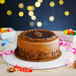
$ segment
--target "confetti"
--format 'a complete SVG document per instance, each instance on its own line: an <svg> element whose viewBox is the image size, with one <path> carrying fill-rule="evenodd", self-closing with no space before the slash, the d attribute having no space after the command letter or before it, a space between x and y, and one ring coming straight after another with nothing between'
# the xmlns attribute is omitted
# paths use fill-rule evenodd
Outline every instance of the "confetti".
<svg viewBox="0 0 76 76"><path fill-rule="evenodd" d="M69 66L73 64L73 62L70 62L69 57L66 61L66 66Z"/></svg>
<svg viewBox="0 0 76 76"><path fill-rule="evenodd" d="M2 54L8 55L12 55L13 53L13 51L11 50L5 50L5 52L0 52L0 56L4 55Z"/></svg>
<svg viewBox="0 0 76 76"><path fill-rule="evenodd" d="M2 43L2 44L0 45L5 46L7 42L9 43L13 43L7 39L3 40L5 39L1 39Z"/></svg>
<svg viewBox="0 0 76 76"><path fill-rule="evenodd" d="M0 52L0 56L4 55L3 54L3 52Z"/></svg>
<svg viewBox="0 0 76 76"><path fill-rule="evenodd" d="M76 54L76 48L73 48L71 47L72 43L70 42L64 41L60 41L59 45L65 47L66 47L66 52L73 52L71 53Z"/></svg>

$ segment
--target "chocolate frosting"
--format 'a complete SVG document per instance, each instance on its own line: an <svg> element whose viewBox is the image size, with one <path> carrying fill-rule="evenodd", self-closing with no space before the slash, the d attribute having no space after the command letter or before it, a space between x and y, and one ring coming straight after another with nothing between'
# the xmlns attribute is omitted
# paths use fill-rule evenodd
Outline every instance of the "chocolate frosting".
<svg viewBox="0 0 76 76"><path fill-rule="evenodd" d="M37 42L45 42L52 41L58 38L58 36L54 33L51 31L40 29L36 29L32 30L29 30L21 33L19 36L21 38L25 41L28 40L26 41Z"/></svg>
<svg viewBox="0 0 76 76"><path fill-rule="evenodd" d="M49 38L53 36L57 36L55 34L51 32L52 33L45 32L47 31L43 31L37 30L39 31L31 31L25 34L25 36L27 36L31 38L37 38L38 40L38 38L42 39L45 38Z"/></svg>
<svg viewBox="0 0 76 76"><path fill-rule="evenodd" d="M18 58L29 61L38 61L36 62L44 61L48 61L53 60L61 56L61 52L59 48L59 38L52 32L47 30L37 29L33 29L35 30L30 30L23 32L18 36L17 43L17 49L15 50L15 54Z"/></svg>

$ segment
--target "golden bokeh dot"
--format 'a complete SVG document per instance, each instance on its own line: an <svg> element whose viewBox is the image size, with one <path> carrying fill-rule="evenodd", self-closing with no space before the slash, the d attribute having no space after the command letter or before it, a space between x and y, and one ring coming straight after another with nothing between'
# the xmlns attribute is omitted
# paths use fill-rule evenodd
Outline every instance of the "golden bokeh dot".
<svg viewBox="0 0 76 76"><path fill-rule="evenodd" d="M42 22L38 21L40 22L37 22L37 26L40 27L42 26Z"/></svg>
<svg viewBox="0 0 76 76"><path fill-rule="evenodd" d="M36 16L34 15L32 16L31 17L32 20L36 20Z"/></svg>
<svg viewBox="0 0 76 76"><path fill-rule="evenodd" d="M38 2L42 3L44 1L42 0L38 0Z"/></svg>
<svg viewBox="0 0 76 76"><path fill-rule="evenodd" d="M64 12L65 16L69 16L69 11L66 11Z"/></svg>
<svg viewBox="0 0 76 76"><path fill-rule="evenodd" d="M32 11L34 11L35 7L34 6L30 6L32 7L31 10Z"/></svg>
<svg viewBox="0 0 76 76"><path fill-rule="evenodd" d="M28 14L29 16L33 16L34 14L34 12L33 11L29 11Z"/></svg>
<svg viewBox="0 0 76 76"><path fill-rule="evenodd" d="M10 15L8 16L12 15L12 11L10 10L8 10L7 13L7 15Z"/></svg>
<svg viewBox="0 0 76 76"><path fill-rule="evenodd" d="M60 5L63 5L65 3L63 2L65 1L61 0L59 2Z"/></svg>
<svg viewBox="0 0 76 76"><path fill-rule="evenodd" d="M21 11L17 14L21 17L25 16L24 15L24 12Z"/></svg>
<svg viewBox="0 0 76 76"><path fill-rule="evenodd" d="M29 24L31 25L29 26L34 26L34 22L31 21Z"/></svg>
<svg viewBox="0 0 76 76"><path fill-rule="evenodd" d="M55 2L51 1L53 2L50 2L50 7L54 7L55 6Z"/></svg>
<svg viewBox="0 0 76 76"><path fill-rule="evenodd" d="M27 9L28 11L32 11L36 8L33 6L27 6Z"/></svg>
<svg viewBox="0 0 76 76"><path fill-rule="evenodd" d="M19 3L18 7L20 8L24 8L24 4L23 3Z"/></svg>
<svg viewBox="0 0 76 76"><path fill-rule="evenodd" d="M41 3L39 2L35 2L35 7L40 7L41 5Z"/></svg>
<svg viewBox="0 0 76 76"><path fill-rule="evenodd" d="M50 16L49 19L52 23L54 20L54 16Z"/></svg>
<svg viewBox="0 0 76 76"><path fill-rule="evenodd" d="M5 0L0 0L0 4L4 4L5 2Z"/></svg>

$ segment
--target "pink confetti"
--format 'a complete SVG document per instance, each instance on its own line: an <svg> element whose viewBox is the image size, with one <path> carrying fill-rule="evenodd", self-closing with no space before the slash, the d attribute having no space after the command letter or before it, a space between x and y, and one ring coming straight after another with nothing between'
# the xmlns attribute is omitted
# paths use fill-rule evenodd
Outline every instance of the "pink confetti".
<svg viewBox="0 0 76 76"><path fill-rule="evenodd" d="M3 54L3 52L0 52L0 56L4 55Z"/></svg>
<svg viewBox="0 0 76 76"><path fill-rule="evenodd" d="M4 53L5 55L9 55L5 52Z"/></svg>
<svg viewBox="0 0 76 76"><path fill-rule="evenodd" d="M76 54L76 48L72 48L73 50L73 54Z"/></svg>
<svg viewBox="0 0 76 76"><path fill-rule="evenodd" d="M69 44L67 42L63 41L62 41L58 44L65 47Z"/></svg>
<svg viewBox="0 0 76 76"><path fill-rule="evenodd" d="M13 52L14 51L10 50L10 53L13 54Z"/></svg>
<svg viewBox="0 0 76 76"><path fill-rule="evenodd" d="M71 42L70 43L69 41L68 46L71 46Z"/></svg>
<svg viewBox="0 0 76 76"><path fill-rule="evenodd" d="M71 42L61 41L60 41L59 45L64 46L64 47L69 46L70 47L71 46Z"/></svg>
<svg viewBox="0 0 76 76"><path fill-rule="evenodd" d="M9 51L4 54L7 55L12 55L13 53L13 51L11 50L7 50Z"/></svg>
<svg viewBox="0 0 76 76"><path fill-rule="evenodd" d="M72 48L68 47L66 48L66 52L70 52L71 51L72 53Z"/></svg>
<svg viewBox="0 0 76 76"><path fill-rule="evenodd" d="M63 41L63 39L59 38L59 41Z"/></svg>
<svg viewBox="0 0 76 76"><path fill-rule="evenodd" d="M76 48L72 48L71 46L73 44L70 42L64 41L60 39L59 38L60 42L59 45L65 47L66 47L66 52L70 52L70 51L74 54L76 54Z"/></svg>
<svg viewBox="0 0 76 76"><path fill-rule="evenodd" d="M9 50L5 52L0 52L0 56L4 55L2 54L8 55L12 55L13 53L13 51L11 50Z"/></svg>
<svg viewBox="0 0 76 76"><path fill-rule="evenodd" d="M69 66L73 64L73 62L70 62L69 59L67 59L66 64L66 66Z"/></svg>

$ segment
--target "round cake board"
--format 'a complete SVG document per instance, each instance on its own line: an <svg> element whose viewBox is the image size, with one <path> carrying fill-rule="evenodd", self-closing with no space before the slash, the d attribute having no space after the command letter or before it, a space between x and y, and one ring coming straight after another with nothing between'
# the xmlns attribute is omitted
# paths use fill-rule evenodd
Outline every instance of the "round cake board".
<svg viewBox="0 0 76 76"><path fill-rule="evenodd" d="M14 56L14 54L10 55L7 55L3 54L3 60L9 64L13 66L19 65L17 66L25 67L29 68L32 67L32 69L50 69L60 67L65 65L68 58L69 58L69 62L73 62L74 58L74 56L72 52L66 52L64 47L60 47L60 48L62 52L62 53L61 57L55 60L44 62L32 62L21 60ZM16 46L15 47L11 50L15 50Z"/></svg>

